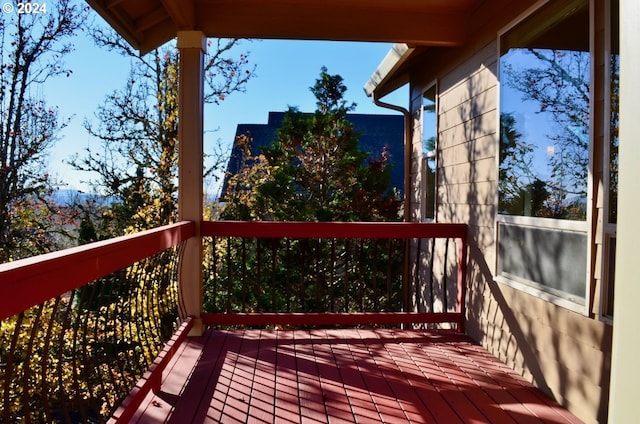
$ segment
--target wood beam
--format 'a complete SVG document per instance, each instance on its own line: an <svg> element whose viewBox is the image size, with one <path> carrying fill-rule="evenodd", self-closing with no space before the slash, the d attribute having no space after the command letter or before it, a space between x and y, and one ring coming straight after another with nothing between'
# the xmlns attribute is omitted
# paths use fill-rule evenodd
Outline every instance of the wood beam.
<svg viewBox="0 0 640 424"><path fill-rule="evenodd" d="M178 30L200 30L208 37L359 41L397 42L414 45L457 46L465 43L470 17L482 0L261 0L141 0L134 2L125 2L121 0L86 0L92 7L133 46L144 53L158 47L176 36Z"/></svg>
<svg viewBox="0 0 640 424"><path fill-rule="evenodd" d="M197 5L197 26L209 36L224 37L360 41L401 42L417 45L435 45L450 46L463 44L466 38L467 13L461 5L469 6L470 2L451 1L458 7L444 6L444 2L419 2L407 0L401 2L352 0L337 2L333 7L325 1L315 0L305 0L303 7L299 0L280 0L266 3L262 0L201 0Z"/></svg>
<svg viewBox="0 0 640 424"><path fill-rule="evenodd" d="M170 22L165 22L171 19L164 9L156 9L154 11L144 15L135 22L135 28L136 32L141 33L145 32L156 27L160 25L170 24Z"/></svg>
<svg viewBox="0 0 640 424"><path fill-rule="evenodd" d="M171 18L179 30L190 30L195 29L195 12L196 12L194 0L161 0L163 7Z"/></svg>

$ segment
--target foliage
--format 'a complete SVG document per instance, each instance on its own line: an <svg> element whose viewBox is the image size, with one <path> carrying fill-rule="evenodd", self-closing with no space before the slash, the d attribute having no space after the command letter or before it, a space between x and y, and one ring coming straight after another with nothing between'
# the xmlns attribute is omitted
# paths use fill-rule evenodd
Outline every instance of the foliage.
<svg viewBox="0 0 640 424"><path fill-rule="evenodd" d="M257 155L251 151L253 141L249 134L239 136L236 142L242 151L244 164L236 175L230 177L225 205L221 213L222 219L297 221L371 221L399 219L400 199L389 189L390 171L388 151L383 150L378 157L368 159L370 154L359 149L357 135L346 115L356 107L343 98L346 88L340 75L329 75L323 67L319 77L311 89L317 100L315 114L305 114L292 107L287 112L276 138L270 146L261 146L263 154ZM402 281L402 246L383 248L376 240L229 239L216 241L207 247L213 261L205 279L205 311L235 311L344 312L382 310L400 310Z"/></svg>
<svg viewBox="0 0 640 424"><path fill-rule="evenodd" d="M334 221L356 221L397 220L400 202L396 195L389 190L390 170L388 150L383 150L378 157L367 160L369 153L358 149L359 134L355 133L352 125L347 119L347 113L355 108L355 104L348 104L343 98L346 89L340 76L327 74L327 68L322 68L320 77L311 89L317 100L317 111L312 114L305 114L292 107L287 112L276 139L271 145L262 147L263 155L252 156L250 135L241 136L237 141L243 152L245 166L235 175L230 178L227 202L222 214L223 218L261 220Z"/></svg>
<svg viewBox="0 0 640 424"><path fill-rule="evenodd" d="M140 57L118 35L95 28L91 34L98 45L132 58L132 66L129 77L123 89L113 92L98 109L96 116L97 124L86 120L85 126L91 136L99 141L100 148L87 148L84 157L77 156L71 161L75 169L92 172L98 175L98 180L92 182L94 188L116 200L106 216L125 224L126 231L137 231L170 223L176 220L177 188L176 184L178 145L178 96L179 58L177 50L173 44ZM209 40L209 52L205 65L205 80L207 87L205 103L218 103L234 92L244 91L246 84L254 75L254 70L249 67L247 54L241 54L236 58L231 57L232 50L239 45L239 40Z"/></svg>
<svg viewBox="0 0 640 424"><path fill-rule="evenodd" d="M400 311L402 307L402 273L404 245L402 240L346 239L281 239L219 238L208 244L213 262L204 290L205 295L204 310L210 312L362 312Z"/></svg>
<svg viewBox="0 0 640 424"><path fill-rule="evenodd" d="M0 23L0 125L0 263L49 251L55 248L56 239L48 234L53 225L49 220L51 203L48 198L54 185L46 169L47 154L56 141L59 131L67 124L61 121L57 108L47 104L40 94L41 86L54 77L71 75L71 70L64 68L63 57L72 50L71 37L78 32L86 11L69 0L60 0L55 7L42 14L3 14Z"/></svg>
<svg viewBox="0 0 640 424"><path fill-rule="evenodd" d="M175 330L177 315L177 249L170 249L121 271L48 301L0 323L0 406L0 422L105 422L146 370Z"/></svg>

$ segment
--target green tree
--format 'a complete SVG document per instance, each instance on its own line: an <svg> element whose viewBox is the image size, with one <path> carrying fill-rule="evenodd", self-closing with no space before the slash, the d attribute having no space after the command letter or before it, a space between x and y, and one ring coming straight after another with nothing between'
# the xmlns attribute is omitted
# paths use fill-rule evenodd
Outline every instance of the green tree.
<svg viewBox="0 0 640 424"><path fill-rule="evenodd" d="M312 114L306 114L291 106L287 112L276 139L270 146L264 146L262 155L254 157L250 149L250 138L246 136L238 140L244 151L246 167L230 179L227 203L222 214L223 218L262 220L333 221L357 221L398 220L400 201L395 193L389 189L390 174L389 153L385 148L377 157L368 159L371 153L360 150L358 146L359 136L347 118L347 113L355 109L355 103L350 104L343 98L346 91L341 75L329 75L324 67L311 90L316 98L317 110Z"/></svg>
<svg viewBox="0 0 640 424"><path fill-rule="evenodd" d="M62 58L72 50L71 38L77 33L84 19L86 12L70 0L60 0L44 14L1 14L0 26L0 262L22 258L55 249L56 241L52 231L52 205L49 197L54 185L46 167L49 152L65 124L60 118L57 108L47 104L40 93L44 84L59 76L70 76L72 71L65 68Z"/></svg>

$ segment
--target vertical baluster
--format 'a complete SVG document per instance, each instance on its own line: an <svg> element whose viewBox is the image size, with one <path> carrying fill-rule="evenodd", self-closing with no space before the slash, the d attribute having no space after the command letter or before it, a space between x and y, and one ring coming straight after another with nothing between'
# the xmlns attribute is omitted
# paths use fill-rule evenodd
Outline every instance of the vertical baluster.
<svg viewBox="0 0 640 424"><path fill-rule="evenodd" d="M421 294L421 277L423 274L421 265L424 252L422 247L423 239L421 238L417 238L415 243L416 247L415 252L415 261L413 273L413 289L416 308L420 312L420 306L423 302Z"/></svg>
<svg viewBox="0 0 640 424"><path fill-rule="evenodd" d="M227 260L227 273L226 277L227 281L226 296L226 313L232 313L231 307L232 285L233 266L232 265L232 256L231 252L232 246L232 238L228 237L227 240L227 248L226 252Z"/></svg>
<svg viewBox="0 0 640 424"><path fill-rule="evenodd" d="M133 344L122 352L116 353L119 374L119 378L112 379L112 384L116 385L129 368L135 371L128 371L138 374L142 374L145 370L145 361L141 360L143 353L143 349L142 345L138 340L138 335L136 311L133 307L132 299L137 288L137 284L132 284L125 275L120 274L115 274L111 279L114 283L111 292L116 294L115 302L110 302L110 307L112 319L112 326L114 333L114 342L129 340L131 344L135 340L138 347L138 351L133 351ZM122 397L127 395L130 381L120 381L118 390ZM107 364L108 369L112 368L110 364ZM119 278L114 277L119 275Z"/></svg>
<svg viewBox="0 0 640 424"><path fill-rule="evenodd" d="M335 297L336 296L335 289L335 276L336 268L335 270L336 262L336 240L331 238L330 250L329 271L329 275L328 288L330 308L330 312L336 312Z"/></svg>
<svg viewBox="0 0 640 424"><path fill-rule="evenodd" d="M279 312L278 308L276 304L276 286L278 278L277 277L277 268L278 260L277 262L278 246L278 239L273 238L269 241L271 241L271 270L270 287L271 309L272 312Z"/></svg>
<svg viewBox="0 0 640 424"><path fill-rule="evenodd" d="M394 254L394 250L398 248L404 248L404 243L401 239L401 244L397 247L394 246L394 239L387 239L387 260L386 283L386 310L389 311L393 310L392 306L393 284L394 277L393 264L395 255Z"/></svg>
<svg viewBox="0 0 640 424"><path fill-rule="evenodd" d="M432 237L431 242L431 248L429 253L428 251L429 257L429 300L429 312L434 312L434 267L435 251L436 239Z"/></svg>
<svg viewBox="0 0 640 424"><path fill-rule="evenodd" d="M52 415L50 406L49 395L55 387L53 383L53 379L49 377L49 365L51 361L50 356L50 351L54 328L56 323L56 319L61 301L60 295L55 300L51 308L51 312L47 324L46 334L44 340L42 359L46 358L47 359L42 361L41 370L41 377L42 405L45 420L52 421Z"/></svg>
<svg viewBox="0 0 640 424"><path fill-rule="evenodd" d="M307 273L306 264L306 239L300 239L298 244L299 248L299 254L300 258L299 262L300 266L299 274L296 279L297 279L299 297L298 301L299 307L299 312L309 312L305 310L307 305L305 293L305 277Z"/></svg>
<svg viewBox="0 0 640 424"><path fill-rule="evenodd" d="M371 274L371 287L368 293L372 293L373 299L373 308L375 312L380 312L379 296L378 289L378 283L377 281L378 277L379 255L378 251L380 240L378 239L372 239L371 242L373 243L370 263L372 267Z"/></svg>
<svg viewBox="0 0 640 424"><path fill-rule="evenodd" d="M142 335L143 353L143 357L146 359L151 358L154 346L154 341L147 321L149 321L148 316L148 306L146 292L145 281L136 281L135 276L132 282L128 275L124 275L123 278L127 278L129 284L136 288L136 299L138 307L137 311L138 315L135 320L138 333ZM137 265L139 268L142 264L138 263Z"/></svg>
<svg viewBox="0 0 640 424"><path fill-rule="evenodd" d="M40 419L39 415L37 411L31 411L31 392L34 388L34 386L30 381L33 366L37 366L34 362L34 354L33 350L39 333L41 316L45 305L41 303L40 305L31 309L32 313L35 309L35 315L30 317L29 322L30 330L26 348L24 352L22 375L22 402L25 408L25 422L30 423L32 418Z"/></svg>
<svg viewBox="0 0 640 424"><path fill-rule="evenodd" d="M74 320L73 313L74 303L78 290L72 290L71 292L65 308L64 317L61 321L61 328L58 336L58 340L57 344L59 347L57 359L57 369L59 385L59 397L63 405L61 405L62 413L66 422L71 422L71 407L70 403L71 395L66 391L65 380L65 369L68 368L69 364L63 353L67 350L67 337L69 332L73 331L71 324ZM74 372L72 379L75 383L76 376Z"/></svg>
<svg viewBox="0 0 640 424"><path fill-rule="evenodd" d="M349 312L349 291L348 293L350 276L349 274L350 258L349 252L350 246L350 240L345 238L344 249L345 250L344 257L344 266L343 289L343 312Z"/></svg>
<svg viewBox="0 0 640 424"><path fill-rule="evenodd" d="M315 283L316 287L315 292L315 302L316 308L315 312L320 312L324 311L323 302L321 301L323 292L323 275L320 268L322 260L321 261L322 250L321 239L315 239L315 252L314 267Z"/></svg>
<svg viewBox="0 0 640 424"><path fill-rule="evenodd" d="M248 300L249 290L247 286L247 258L246 241L245 237L240 239L241 247L241 312L246 313L247 311L247 304ZM231 292L228 296L232 296Z"/></svg>
<svg viewBox="0 0 640 424"><path fill-rule="evenodd" d="M286 311L291 313L291 299L292 295L291 278L291 270L294 265L291 260L291 242L288 237L286 240L286 250L285 254L286 260L285 270L286 274L286 287L285 291Z"/></svg>
<svg viewBox="0 0 640 424"><path fill-rule="evenodd" d="M255 275L257 283L257 289L253 291L255 294L255 301L253 311L258 312L264 312L263 301L262 303L263 291L262 283L263 273L262 269L263 257L262 259L263 251L261 239L255 239L256 247L256 259L257 261L256 268L252 274Z"/></svg>
<svg viewBox="0 0 640 424"><path fill-rule="evenodd" d="M357 277L354 282L356 291L355 290L356 300L356 312L365 312L364 285L363 281L365 277L365 264L364 247L365 239L358 239L357 244L358 254Z"/></svg>
<svg viewBox="0 0 640 424"><path fill-rule="evenodd" d="M443 263L443 277L442 281L443 301L443 312L448 312L448 304L447 281L447 269L448 259L449 243L450 239L446 237L445 242L445 247Z"/></svg>
<svg viewBox="0 0 640 424"><path fill-rule="evenodd" d="M217 249L219 237L213 237L211 240L212 245L211 249L212 259L212 267L210 271L210 279L213 278L212 283L213 283L212 292L207 294L212 298L211 304L213 309L211 312L219 312L217 305L218 305L218 294L219 286L218 288L219 278L218 267L221 266L218 262L218 258ZM182 312L186 310L186 308L181 310L181 316L185 316ZM182 304L181 307L185 307Z"/></svg>
<svg viewBox="0 0 640 424"><path fill-rule="evenodd" d="M109 287L109 281L102 279L95 283L97 294L90 304L91 306L83 312L86 316L86 327L83 329L81 341L82 363L82 368L84 372L83 380L87 391L92 393L86 398L84 398L80 401L87 403L87 414L91 417L91 400L94 399L93 390L101 390L97 387L102 387L103 392L105 386L101 368L96 361L97 350L102 349L105 353L107 348L106 331L100 334L99 321L101 316L104 320L105 326L108 326L108 315L102 313L105 291L105 287ZM91 347L90 343L99 340L103 343L99 346L95 342Z"/></svg>
<svg viewBox="0 0 640 424"><path fill-rule="evenodd" d="M8 423L15 421L14 416L15 416L10 406L12 404L10 394L12 393L13 383L16 381L17 367L14 368L14 364L20 359L16 357L16 350L22 329L22 324L26 315L22 312L16 316L16 322L12 336L4 371L5 373L5 377L3 393L3 404L5 408L3 416L3 422Z"/></svg>
<svg viewBox="0 0 640 424"><path fill-rule="evenodd" d="M95 298L96 286L96 282L93 282L90 286L85 286L80 295L79 299L79 303L73 311L75 319L71 322L74 322L71 354L72 370L74 389L73 394L74 398L72 402L73 408L72 413L79 413L82 420L86 422L88 417L83 398L80 394L87 388L82 386L82 381L86 381L87 377L86 370L83 365L86 360L86 351L84 351L84 344L82 340L87 332L88 322L88 314L85 310L89 308Z"/></svg>

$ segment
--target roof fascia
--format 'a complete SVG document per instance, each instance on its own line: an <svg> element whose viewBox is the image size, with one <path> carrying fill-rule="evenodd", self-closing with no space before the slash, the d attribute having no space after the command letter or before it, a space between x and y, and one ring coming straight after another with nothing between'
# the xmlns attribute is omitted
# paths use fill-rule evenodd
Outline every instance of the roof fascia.
<svg viewBox="0 0 640 424"><path fill-rule="evenodd" d="M413 53L416 49L404 43L396 43L390 50L378 66L364 86L364 90L367 96L371 97L375 95L376 98L380 98L409 82L409 77L408 72L399 72L400 69Z"/></svg>

